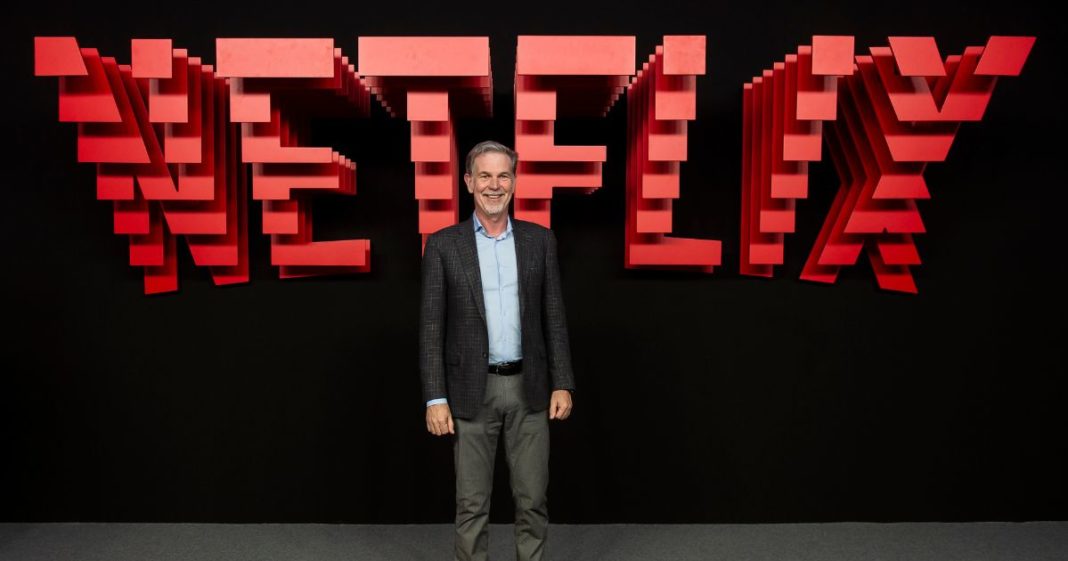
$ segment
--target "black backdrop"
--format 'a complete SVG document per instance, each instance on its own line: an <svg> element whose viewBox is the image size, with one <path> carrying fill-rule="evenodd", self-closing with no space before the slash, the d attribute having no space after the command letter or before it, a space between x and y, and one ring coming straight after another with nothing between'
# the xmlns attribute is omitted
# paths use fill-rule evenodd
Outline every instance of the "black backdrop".
<svg viewBox="0 0 1068 561"><path fill-rule="evenodd" d="M359 35L487 35L491 38L496 117L459 123L461 150L486 137L512 140L512 75L517 34L635 34L639 61L667 34L706 34L709 73L698 80L699 104L674 223L677 234L724 240L724 266L713 275L623 269L625 110L619 104L605 120L562 122L557 142L608 145L603 188L590 196L562 194L553 204L579 393L573 418L552 428L550 508L554 522L712 522L1060 519L1068 517L1062 328L1065 306L1063 137L1064 24L1024 2L794 3L789 2L604 4L563 3L416 5L405 3L142 3L35 2L0 21L3 33L3 317L0 410L0 520L239 521L447 522L453 514L451 444L425 433L416 361L419 248L406 123L376 111L372 120L316 122L313 135L359 161L358 197L322 197L315 205L317 238L371 237L374 270L368 275L281 281L271 267L253 204L251 284L216 289L180 246L180 292L146 298L139 270L127 266L126 238L112 234L109 204L94 200L93 167L74 162L75 127L57 122L57 80L33 77L32 36L64 34L127 62L131 37L167 37L212 63L215 37L331 37L352 58ZM930 164L926 177L934 198L919 204L929 233L917 238L924 264L914 269L920 293L915 296L879 291L864 259L830 287L796 279L838 183L829 162L814 165L810 199L799 204L798 232L787 241L787 262L772 281L738 275L741 84L815 34L856 34L858 50L885 43L887 35L935 35L944 53L984 44L990 34L1035 35L1039 38L1021 77L1001 80L983 122L963 125L946 163ZM504 469L498 471L493 521L512 519Z"/></svg>

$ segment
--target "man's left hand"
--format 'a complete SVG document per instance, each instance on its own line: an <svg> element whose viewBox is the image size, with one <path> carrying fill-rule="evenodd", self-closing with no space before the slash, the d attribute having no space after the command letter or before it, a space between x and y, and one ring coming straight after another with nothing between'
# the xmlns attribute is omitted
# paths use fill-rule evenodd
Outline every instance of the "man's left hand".
<svg viewBox="0 0 1068 561"><path fill-rule="evenodd" d="M568 418L572 409L572 402L570 390L556 390L552 392L549 410L550 411L549 418L551 419L564 420Z"/></svg>

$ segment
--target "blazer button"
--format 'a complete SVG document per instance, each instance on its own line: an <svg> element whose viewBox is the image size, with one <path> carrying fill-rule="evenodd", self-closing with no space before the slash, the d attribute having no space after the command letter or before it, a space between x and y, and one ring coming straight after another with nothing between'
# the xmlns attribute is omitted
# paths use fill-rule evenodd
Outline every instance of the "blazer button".
<svg viewBox="0 0 1068 561"><path fill-rule="evenodd" d="M483 359L484 358L488 358L488 353L484 352L482 354Z"/></svg>

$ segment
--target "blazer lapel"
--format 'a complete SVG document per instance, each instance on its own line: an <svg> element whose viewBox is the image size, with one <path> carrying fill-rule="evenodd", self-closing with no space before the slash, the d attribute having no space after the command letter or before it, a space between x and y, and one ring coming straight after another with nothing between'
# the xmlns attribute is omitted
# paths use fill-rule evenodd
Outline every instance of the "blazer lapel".
<svg viewBox="0 0 1068 561"><path fill-rule="evenodd" d="M512 220L515 250L516 252L518 289L520 308L520 324L523 325L522 321L525 316L525 304L524 291L527 284L527 276L530 269L529 256L530 243L529 236L530 233L526 227L517 220Z"/></svg>
<svg viewBox="0 0 1068 561"><path fill-rule="evenodd" d="M479 312L485 322L485 309L483 289L481 281L481 272L478 259L477 249L473 221L469 219L461 223L459 234L458 247L462 267L466 276Z"/></svg>

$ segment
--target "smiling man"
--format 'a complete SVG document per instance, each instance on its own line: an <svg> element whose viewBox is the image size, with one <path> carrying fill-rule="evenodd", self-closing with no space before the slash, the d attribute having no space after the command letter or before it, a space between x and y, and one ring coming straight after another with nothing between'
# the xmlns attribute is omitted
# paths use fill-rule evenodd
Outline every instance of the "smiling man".
<svg viewBox="0 0 1068 561"><path fill-rule="evenodd" d="M423 260L420 341L420 373L426 408L426 429L435 436L453 435L456 482L456 530L455 553L457 560L486 560L488 548L488 518L497 443L502 433L515 505L515 538L518 561L543 560L548 526L547 500L549 445L548 420L565 420L571 414L574 385L554 233L540 225L510 218L508 208L516 186L517 153L493 140L476 145L467 156L464 180L476 206L472 218L439 231L427 238Z"/></svg>

